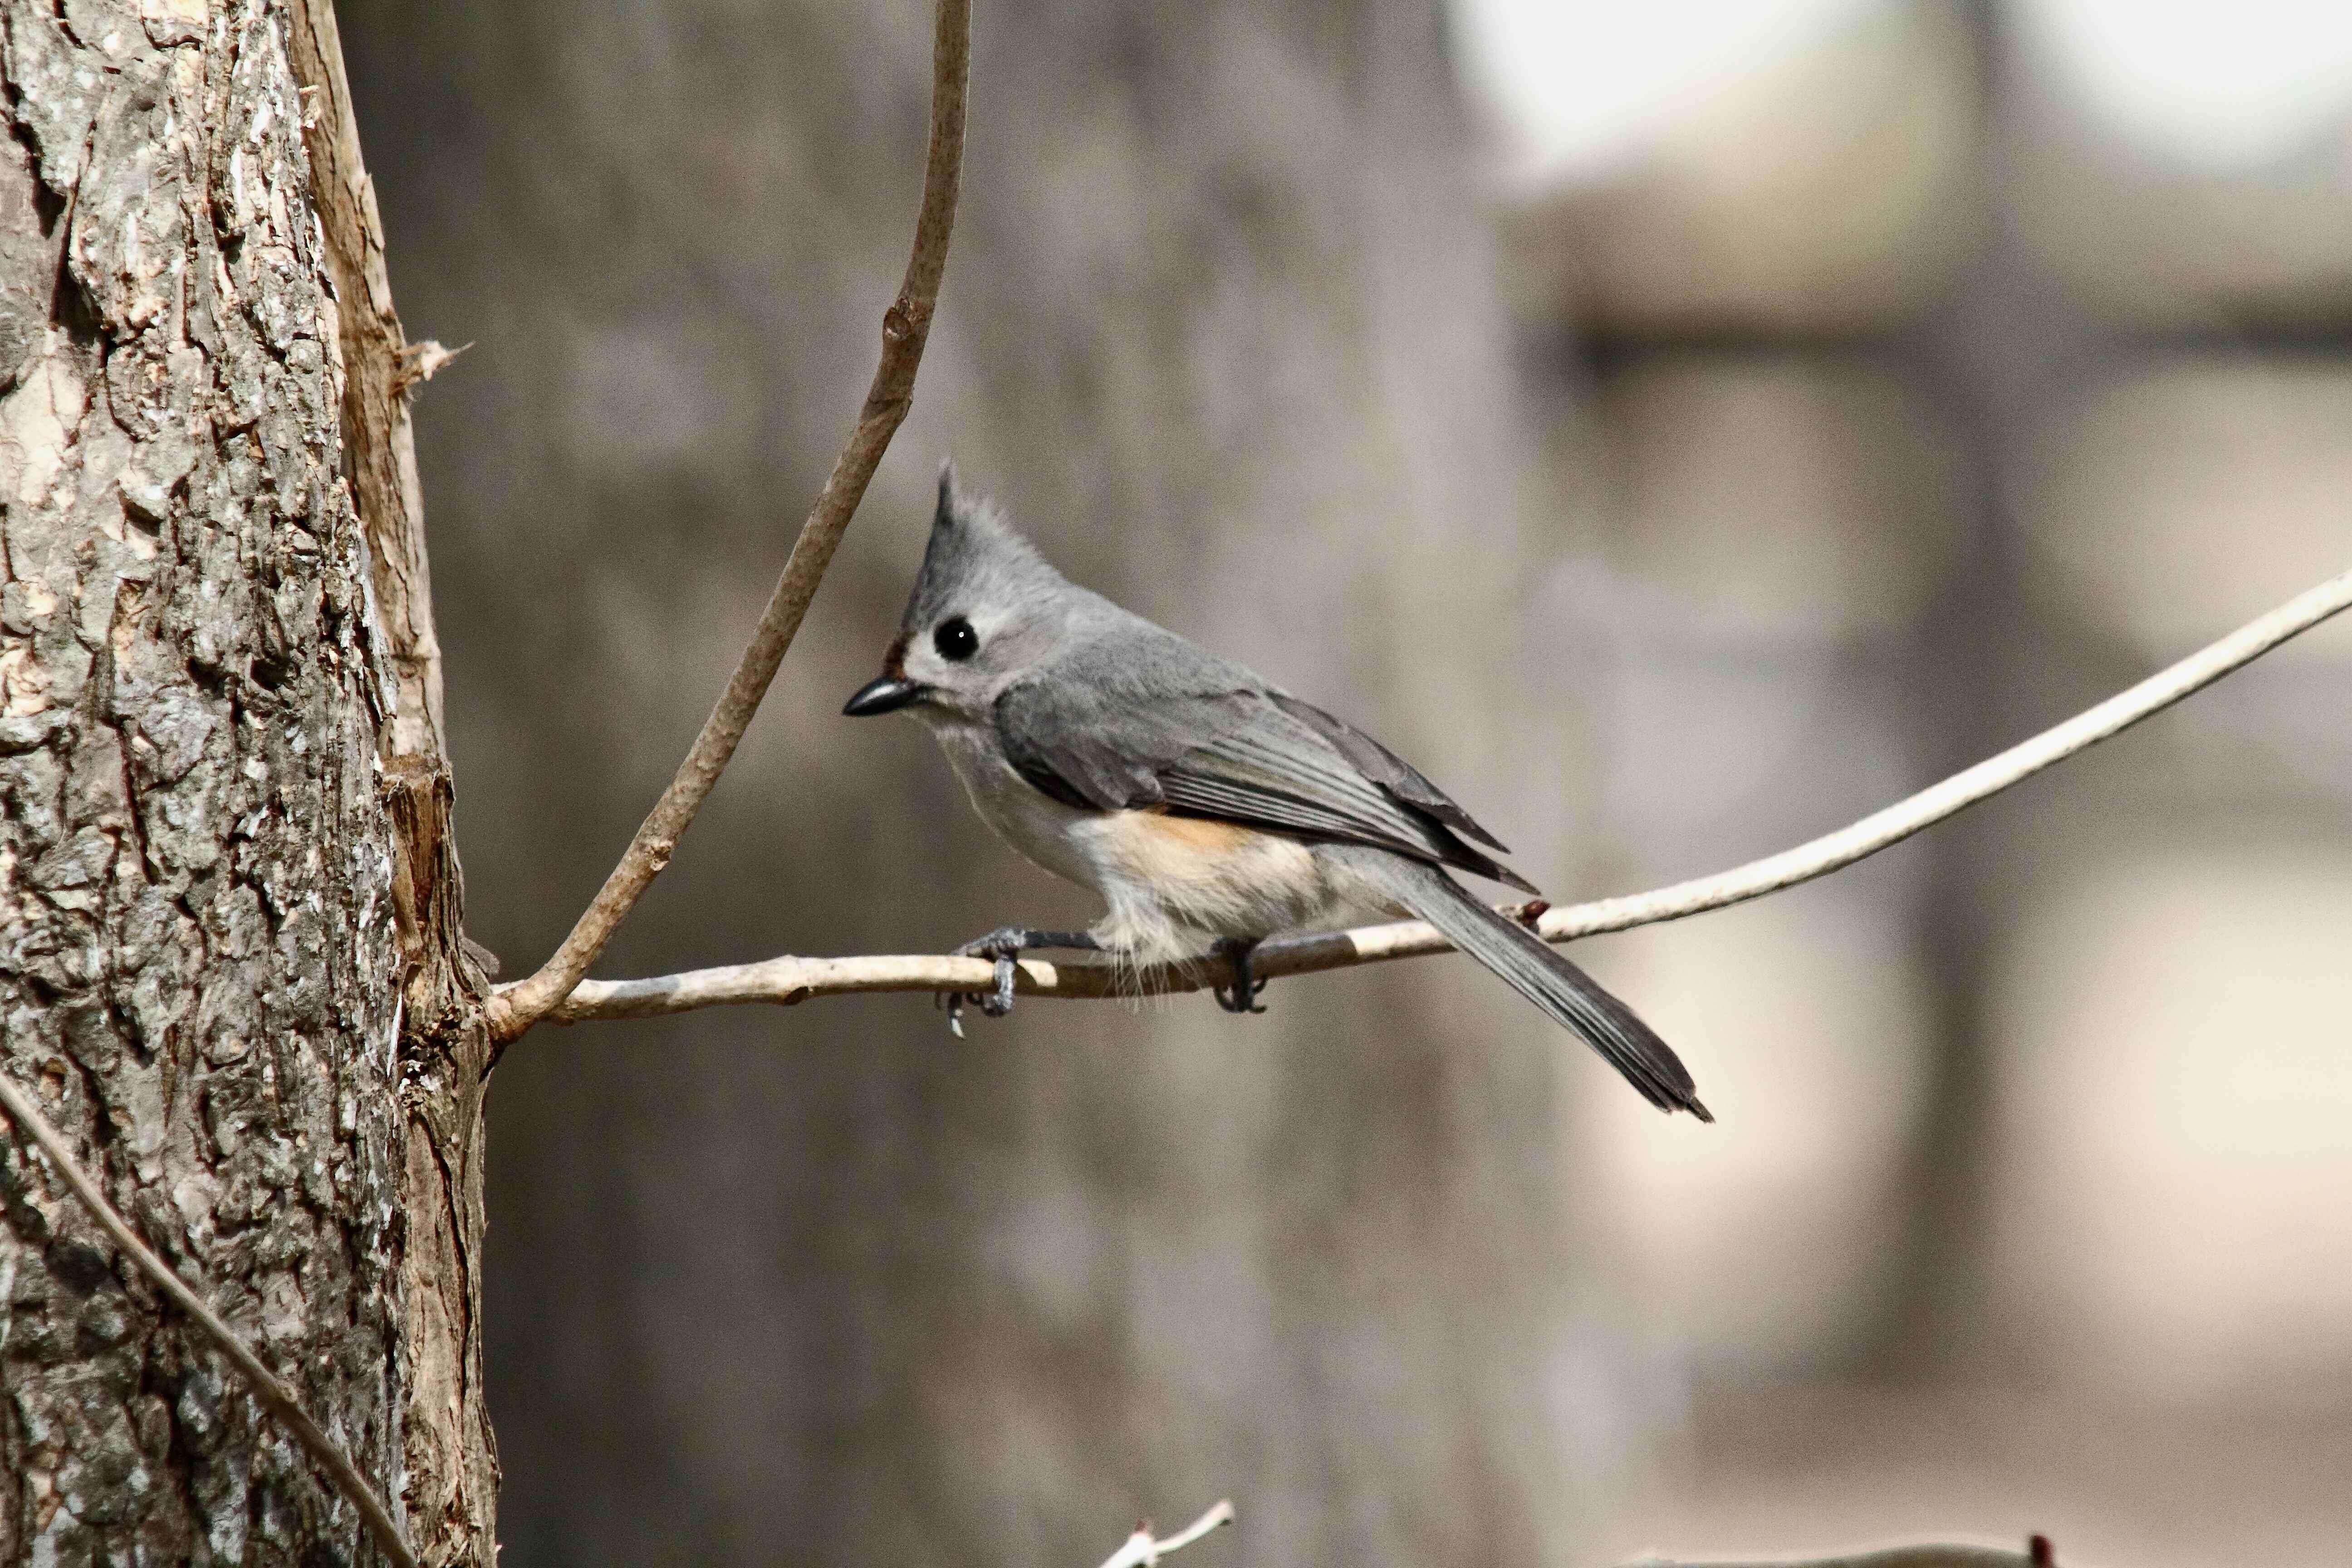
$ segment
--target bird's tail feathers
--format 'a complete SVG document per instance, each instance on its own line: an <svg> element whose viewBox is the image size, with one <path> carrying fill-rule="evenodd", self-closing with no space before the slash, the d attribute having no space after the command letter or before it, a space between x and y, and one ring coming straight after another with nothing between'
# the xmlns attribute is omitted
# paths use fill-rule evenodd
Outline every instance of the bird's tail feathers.
<svg viewBox="0 0 2352 1568"><path fill-rule="evenodd" d="M1349 856L1360 874L1498 976L1549 1016L1585 1039L1643 1096L1664 1110L1685 1110L1707 1122L1714 1119L1696 1095L1694 1079L1673 1050L1626 1005L1530 931L1495 910L1433 866L1377 851L1361 851Z"/></svg>

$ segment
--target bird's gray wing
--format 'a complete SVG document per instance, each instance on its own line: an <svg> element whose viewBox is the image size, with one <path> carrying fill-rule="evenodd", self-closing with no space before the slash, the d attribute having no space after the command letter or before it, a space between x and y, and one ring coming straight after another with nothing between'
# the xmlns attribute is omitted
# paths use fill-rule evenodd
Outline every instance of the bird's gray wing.
<svg viewBox="0 0 2352 1568"><path fill-rule="evenodd" d="M1376 742L1307 705L1267 690L1240 670L1203 658L1198 669L1148 668L1118 679L1065 666L1050 668L1007 691L995 705L999 732L1009 760L1034 785L1066 803L1106 810L1151 807L1330 840L1365 844L1535 889L1452 832L1453 819L1470 820L1430 783Z"/></svg>
<svg viewBox="0 0 2352 1568"><path fill-rule="evenodd" d="M1286 713L1315 730L1352 763L1363 774L1402 803L1434 817L1447 827L1506 854L1508 847L1482 826L1428 778L1374 739L1328 713L1282 691L1269 691L1270 700Z"/></svg>

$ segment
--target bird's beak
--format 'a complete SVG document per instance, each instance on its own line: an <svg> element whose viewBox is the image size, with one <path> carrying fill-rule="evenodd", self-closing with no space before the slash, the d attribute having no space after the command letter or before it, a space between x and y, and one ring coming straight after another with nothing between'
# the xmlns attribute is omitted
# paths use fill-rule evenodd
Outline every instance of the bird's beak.
<svg viewBox="0 0 2352 1568"><path fill-rule="evenodd" d="M898 677L883 675L863 686L846 702L842 711L845 716L865 717L888 713L903 708L925 696L925 688L919 683Z"/></svg>

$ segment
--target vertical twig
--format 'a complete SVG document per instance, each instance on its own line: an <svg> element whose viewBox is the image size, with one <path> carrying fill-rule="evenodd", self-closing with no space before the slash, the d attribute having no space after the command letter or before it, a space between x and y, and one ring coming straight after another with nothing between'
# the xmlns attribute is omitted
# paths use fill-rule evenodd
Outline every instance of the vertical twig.
<svg viewBox="0 0 2352 1568"><path fill-rule="evenodd" d="M489 1014L493 1036L501 1045L517 1037L571 993L650 883L660 874L731 757L801 625L807 608L885 450L907 413L943 274L960 187L969 59L969 0L938 0L930 132L921 208L908 268L898 297L884 316L882 356L856 426L808 518L742 658L684 763L594 899L554 954L535 974L494 996Z"/></svg>

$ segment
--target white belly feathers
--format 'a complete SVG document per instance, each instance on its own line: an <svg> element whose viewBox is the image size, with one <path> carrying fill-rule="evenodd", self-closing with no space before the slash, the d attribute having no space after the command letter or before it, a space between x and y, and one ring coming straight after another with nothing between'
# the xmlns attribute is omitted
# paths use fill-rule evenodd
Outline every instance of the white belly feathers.
<svg viewBox="0 0 2352 1568"><path fill-rule="evenodd" d="M1034 863L1071 881L1103 890L1081 841L1084 823L1103 814L1075 810L1030 785L1005 760L992 732L948 714L917 711L934 734L979 815L1000 837Z"/></svg>

